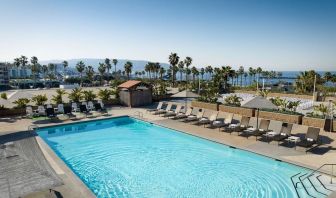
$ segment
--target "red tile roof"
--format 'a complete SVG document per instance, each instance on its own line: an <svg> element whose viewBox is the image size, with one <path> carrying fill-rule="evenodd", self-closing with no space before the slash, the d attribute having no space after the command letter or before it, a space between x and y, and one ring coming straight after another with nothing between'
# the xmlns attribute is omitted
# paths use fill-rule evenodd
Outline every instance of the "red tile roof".
<svg viewBox="0 0 336 198"><path fill-rule="evenodd" d="M127 88L128 89L141 83L141 81L131 80L128 81L119 85L118 88Z"/></svg>

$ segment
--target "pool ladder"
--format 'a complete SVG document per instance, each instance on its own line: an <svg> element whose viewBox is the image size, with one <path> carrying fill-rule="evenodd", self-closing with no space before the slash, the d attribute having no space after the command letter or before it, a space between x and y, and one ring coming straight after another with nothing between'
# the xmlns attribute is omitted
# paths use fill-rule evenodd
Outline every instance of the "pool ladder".
<svg viewBox="0 0 336 198"><path fill-rule="evenodd" d="M141 118L143 118L143 113L139 111L136 111L134 114L134 116Z"/></svg>
<svg viewBox="0 0 336 198"><path fill-rule="evenodd" d="M317 193L323 196L327 197L328 195L324 193L319 191L312 182L311 179L312 176L314 176L325 190L328 191L333 191L329 189L328 189L319 178L320 177L323 175L317 175L315 174L321 171L319 170L326 166L330 166L331 168L330 180L330 184L333 184L333 180L334 176L333 171L334 173L334 167L336 164L323 164L323 165L319 167L320 168L314 170L310 173L307 173L301 174L301 172L298 173L292 176L291 175L291 180L296 192L296 193L299 198L302 196L300 196L298 191L299 185L303 188L306 194L306 196L315 198L315 196L311 195L307 189L307 188L304 183L305 180L308 180L309 183ZM297 181L296 183L294 180L295 178Z"/></svg>

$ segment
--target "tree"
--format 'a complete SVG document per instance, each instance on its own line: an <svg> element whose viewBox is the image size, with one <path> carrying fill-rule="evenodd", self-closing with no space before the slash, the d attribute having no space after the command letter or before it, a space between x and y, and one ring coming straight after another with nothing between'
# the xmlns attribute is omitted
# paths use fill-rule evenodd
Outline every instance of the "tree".
<svg viewBox="0 0 336 198"><path fill-rule="evenodd" d="M55 65L56 64L50 63L48 65L48 75L50 80L53 79L54 79L56 74L54 73L55 71Z"/></svg>
<svg viewBox="0 0 336 198"><path fill-rule="evenodd" d="M98 97L104 102L108 101L110 100L112 95L114 94L113 90L105 89L100 89L98 92Z"/></svg>
<svg viewBox="0 0 336 198"><path fill-rule="evenodd" d="M130 75L132 71L133 63L129 61L127 61L124 66L125 72L127 76L128 81L130 79Z"/></svg>
<svg viewBox="0 0 336 198"><path fill-rule="evenodd" d="M186 68L187 66L186 72L189 68L189 67L192 63L192 58L190 57L186 57L184 61ZM186 81L188 81L188 75L186 75Z"/></svg>
<svg viewBox="0 0 336 198"><path fill-rule="evenodd" d="M242 66L240 66L238 72L238 73L240 76L240 87L242 87L242 80L244 73L244 67Z"/></svg>
<svg viewBox="0 0 336 198"><path fill-rule="evenodd" d="M86 74L86 75L91 83L93 82L94 70L92 66L87 66L85 70Z"/></svg>
<svg viewBox="0 0 336 198"><path fill-rule="evenodd" d="M16 68L18 71L19 73L19 68L21 64L21 62L20 58L15 58L13 64Z"/></svg>
<svg viewBox="0 0 336 198"><path fill-rule="evenodd" d="M68 98L73 102L79 103L80 101L80 99L81 101L83 97L82 93L82 89L80 88L74 88L76 89L72 89L72 91L69 95Z"/></svg>
<svg viewBox="0 0 336 198"><path fill-rule="evenodd" d="M47 96L46 95L46 94L42 95L36 95L33 97L32 98L32 102L36 102L34 103L38 106L44 105L48 100Z"/></svg>
<svg viewBox="0 0 336 198"><path fill-rule="evenodd" d="M44 86L46 85L46 78L48 71L48 66L46 65L42 65L41 70L42 74L43 72Z"/></svg>
<svg viewBox="0 0 336 198"><path fill-rule="evenodd" d="M258 74L258 82L260 82L260 75L262 72L263 71L261 67L259 67L256 69L256 73Z"/></svg>
<svg viewBox="0 0 336 198"><path fill-rule="evenodd" d="M26 108L27 104L31 101L27 98L20 98L18 99L12 103L17 105L13 108L18 108L16 109L21 108Z"/></svg>
<svg viewBox="0 0 336 198"><path fill-rule="evenodd" d="M195 77L198 73L198 71L196 67L192 67L191 70L191 71L193 78L193 83L195 83Z"/></svg>
<svg viewBox="0 0 336 198"><path fill-rule="evenodd" d="M179 56L175 53L171 53L169 57L169 62L171 66L172 72L172 84L174 87L175 78L176 72L175 74L177 63L178 65L179 60Z"/></svg>
<svg viewBox="0 0 336 198"><path fill-rule="evenodd" d="M54 101L55 104L62 104L63 102L63 95L67 94L65 90L61 89L57 89L56 91L56 95L53 95L51 100Z"/></svg>
<svg viewBox="0 0 336 198"><path fill-rule="evenodd" d="M26 66L28 62L28 58L27 57L22 55L20 58L21 69L22 68L23 69L25 77L26 77L27 73L26 75Z"/></svg>
<svg viewBox="0 0 336 198"><path fill-rule="evenodd" d="M164 75L166 71L165 68L161 67L159 71L161 81L163 79L163 75ZM143 72L144 72L144 71L143 70Z"/></svg>
<svg viewBox="0 0 336 198"><path fill-rule="evenodd" d="M184 62L182 61L181 60L178 64L178 66L180 74L180 80L182 83L182 75L184 71Z"/></svg>
<svg viewBox="0 0 336 198"><path fill-rule="evenodd" d="M118 60L116 59L112 59L112 61L115 67L115 77L116 79L117 71L116 66L118 62Z"/></svg>
<svg viewBox="0 0 336 198"><path fill-rule="evenodd" d="M85 64L81 61L80 61L76 64L76 68L79 73L80 73L80 77L81 81L80 82L80 86L82 86L82 76L85 69Z"/></svg>
<svg viewBox="0 0 336 198"><path fill-rule="evenodd" d="M202 67L200 71L202 82L203 80L203 78L205 73L205 69L203 68Z"/></svg>
<svg viewBox="0 0 336 198"><path fill-rule="evenodd" d="M32 59L30 60L32 65L31 66L31 70L34 81L34 88L36 84L36 80L38 73L39 75L40 69L38 62L38 58L35 56L34 56L30 58Z"/></svg>
<svg viewBox="0 0 336 198"><path fill-rule="evenodd" d="M320 85L324 83L325 81L320 75L313 70L308 71L300 72L300 73L297 77L297 78L295 82L295 88L296 92L301 93L310 93L314 91L314 85L315 75L316 77L316 85Z"/></svg>
<svg viewBox="0 0 336 198"><path fill-rule="evenodd" d="M332 80L333 78L333 76L331 72L325 72L323 77L326 82L328 82Z"/></svg>
<svg viewBox="0 0 336 198"><path fill-rule="evenodd" d="M83 93L83 97L85 101L91 101L95 100L96 96L92 90L85 90L81 93Z"/></svg>
<svg viewBox="0 0 336 198"><path fill-rule="evenodd" d="M244 86L248 85L247 84L247 79L248 73L246 72L244 72Z"/></svg>
<svg viewBox="0 0 336 198"><path fill-rule="evenodd" d="M102 86L103 79L104 73L105 75L106 67L104 63L99 63L98 71L100 75L100 79L101 83L100 83Z"/></svg>
<svg viewBox="0 0 336 198"><path fill-rule="evenodd" d="M62 65L63 63L63 81L64 81L66 73L66 69L68 66L68 62L67 61L63 61Z"/></svg>
<svg viewBox="0 0 336 198"><path fill-rule="evenodd" d="M106 58L105 61L105 65L107 70L108 76L110 74L110 70L112 67L110 60L111 59Z"/></svg>
<svg viewBox="0 0 336 198"><path fill-rule="evenodd" d="M211 65L210 65L206 67L205 72L209 74L209 79L213 79L212 78L213 69Z"/></svg>
<svg viewBox="0 0 336 198"><path fill-rule="evenodd" d="M231 66L222 66L221 72L223 80L224 85L224 89L227 90L228 88L228 80L230 76L234 76L233 75L234 70L232 70Z"/></svg>

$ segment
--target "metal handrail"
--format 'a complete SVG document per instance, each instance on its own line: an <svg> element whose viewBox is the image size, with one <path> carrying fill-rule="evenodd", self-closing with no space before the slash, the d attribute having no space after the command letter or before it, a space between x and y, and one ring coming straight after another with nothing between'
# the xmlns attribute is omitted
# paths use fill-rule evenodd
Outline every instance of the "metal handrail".
<svg viewBox="0 0 336 198"><path fill-rule="evenodd" d="M143 118L143 113L139 111L137 111L133 114L135 115L139 117L139 118Z"/></svg>
<svg viewBox="0 0 336 198"><path fill-rule="evenodd" d="M313 171L300 181L302 182L311 176L315 174L314 173L318 172L319 170L325 166L331 166L331 178L330 183L332 183L332 180L334 176L333 171L334 173L334 165L336 165L336 164L324 164L322 165L318 168ZM301 182L297 182L296 185L296 187L298 183L299 183Z"/></svg>

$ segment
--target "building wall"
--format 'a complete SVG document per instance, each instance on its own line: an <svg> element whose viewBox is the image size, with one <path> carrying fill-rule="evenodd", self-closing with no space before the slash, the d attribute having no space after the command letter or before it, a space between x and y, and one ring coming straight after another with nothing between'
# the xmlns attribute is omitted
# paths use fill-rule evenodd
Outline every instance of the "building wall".
<svg viewBox="0 0 336 198"><path fill-rule="evenodd" d="M152 94L150 89L146 90L129 90L131 91L121 90L119 91L120 103L123 105L131 107L134 107L148 105L152 103Z"/></svg>
<svg viewBox="0 0 336 198"><path fill-rule="evenodd" d="M3 87L9 86L9 73L7 65L3 63L0 63L0 90L2 86Z"/></svg>

